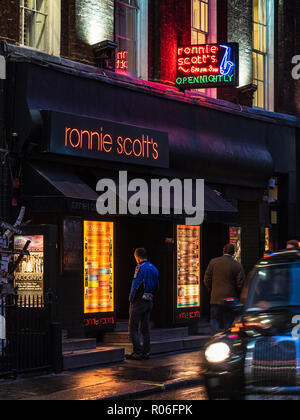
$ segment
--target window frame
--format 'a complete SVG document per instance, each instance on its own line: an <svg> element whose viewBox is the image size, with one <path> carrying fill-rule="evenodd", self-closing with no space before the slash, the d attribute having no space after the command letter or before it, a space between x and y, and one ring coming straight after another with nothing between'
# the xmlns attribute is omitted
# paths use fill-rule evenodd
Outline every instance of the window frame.
<svg viewBox="0 0 300 420"><path fill-rule="evenodd" d="M36 0L35 1L35 8L29 8L25 6L25 0L20 0L19 6L20 12L20 30L19 41L21 46L25 48L31 49L36 51L40 51L48 54L60 56L61 42L60 44L61 36L61 0L47 0L47 13L40 11L36 9ZM25 45L25 10L32 11L36 15L46 16L45 33L45 48L43 49L36 46Z"/></svg>
<svg viewBox="0 0 300 420"><path fill-rule="evenodd" d="M258 19L255 19L255 5L253 1L252 20L252 48L253 82L258 88L257 92L255 92L253 100L253 107L270 111L274 111L274 33L275 11L274 0L258 0L258 4L259 8L258 13ZM263 2L264 12L264 19L259 19L261 8L260 3ZM262 67L263 78L260 78L260 68L259 59L262 59L263 63ZM261 98L261 91L263 91L263 98ZM259 89L262 84L263 86L263 90ZM263 102L263 107L261 106Z"/></svg>
<svg viewBox="0 0 300 420"><path fill-rule="evenodd" d="M119 39L126 41L135 43L136 60L136 73L128 73L128 74L143 80L148 80L148 0L128 0L129 2L122 0L115 0L115 40L117 44ZM136 9L135 22L135 40L122 36L117 33L117 10L116 5L118 5L132 9Z"/></svg>
<svg viewBox="0 0 300 420"><path fill-rule="evenodd" d="M210 30L210 0L191 0L191 6L192 10L191 19L191 31L192 35L191 37L193 40L193 33L197 34L197 38L199 41L199 35L205 37L205 43L209 42L208 41L209 34ZM195 21L194 18L194 7L195 1L199 3L199 27L194 26ZM202 27L202 5L205 5L206 11L207 12L205 18L205 28ZM195 45L199 44L198 40Z"/></svg>

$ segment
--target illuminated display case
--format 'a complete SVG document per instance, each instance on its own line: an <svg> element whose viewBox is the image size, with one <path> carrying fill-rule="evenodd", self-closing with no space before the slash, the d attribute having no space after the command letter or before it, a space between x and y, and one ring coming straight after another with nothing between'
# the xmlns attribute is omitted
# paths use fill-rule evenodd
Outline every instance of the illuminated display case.
<svg viewBox="0 0 300 420"><path fill-rule="evenodd" d="M30 255L28 256L24 256L23 259L16 269L15 274L14 287L18 288L18 294L21 298L34 297L42 298L44 295L44 235L36 235L34 236L15 236L14 241L14 246L15 250L21 251L29 240L31 242L28 248ZM14 259L18 259L17 255Z"/></svg>
<svg viewBox="0 0 300 420"><path fill-rule="evenodd" d="M114 224L110 222L101 222L85 221L84 224L84 314L86 315L114 313Z"/></svg>
<svg viewBox="0 0 300 420"><path fill-rule="evenodd" d="M52 225L33 225L23 228L23 235L16 235L14 238L14 248L21 251L28 240L32 241L28 249L30 256L25 256L15 271L14 287L17 287L20 298L24 299L36 297L43 298L49 291L55 296L57 295L58 265L58 250L57 227Z"/></svg>
<svg viewBox="0 0 300 420"><path fill-rule="evenodd" d="M200 309L200 276L201 272L200 267L201 262L200 255L200 246L201 242L200 233L200 227L196 226L189 226L177 225L177 270L176 315L176 322L184 321L200 317L199 307Z"/></svg>
<svg viewBox="0 0 300 420"><path fill-rule="evenodd" d="M235 250L234 259L240 263L242 263L242 231L241 227L235 226L233 226L229 228L230 243L235 246Z"/></svg>

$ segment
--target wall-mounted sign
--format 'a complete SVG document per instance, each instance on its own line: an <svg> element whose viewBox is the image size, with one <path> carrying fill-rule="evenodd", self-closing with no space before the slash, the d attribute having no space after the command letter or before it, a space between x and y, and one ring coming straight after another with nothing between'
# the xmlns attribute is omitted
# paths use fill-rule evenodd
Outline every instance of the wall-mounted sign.
<svg viewBox="0 0 300 420"><path fill-rule="evenodd" d="M169 149L168 134L163 132L122 124L74 115L49 111L42 111L45 117L48 125L46 129L48 134L48 143L46 146L46 151L57 154L100 160L104 160L167 168L169 167Z"/></svg>
<svg viewBox="0 0 300 420"><path fill-rule="evenodd" d="M239 44L235 43L229 43L225 44L211 44L201 45L179 46L177 52L177 75L176 84L181 90L204 88L214 88L221 87L238 86L239 82Z"/></svg>

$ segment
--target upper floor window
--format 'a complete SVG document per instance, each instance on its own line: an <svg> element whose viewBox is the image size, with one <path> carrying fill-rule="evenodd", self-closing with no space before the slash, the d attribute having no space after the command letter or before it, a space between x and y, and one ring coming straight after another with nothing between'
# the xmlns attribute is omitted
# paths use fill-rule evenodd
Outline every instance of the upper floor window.
<svg viewBox="0 0 300 420"><path fill-rule="evenodd" d="M55 54L59 55L60 51L60 0L20 0L20 45L37 49L50 54Z"/></svg>
<svg viewBox="0 0 300 420"><path fill-rule="evenodd" d="M121 0L116 2L115 11L115 15L116 41L118 45L117 69L126 71L135 74L137 73L137 15L138 9L136 0Z"/></svg>
<svg viewBox="0 0 300 420"><path fill-rule="evenodd" d="M192 8L192 14L191 41L192 45L198 45L211 43L212 44L217 42L217 0L191 0ZM217 89L198 89L198 92L204 93L208 96L213 97L217 97Z"/></svg>
<svg viewBox="0 0 300 420"><path fill-rule="evenodd" d="M253 0L253 83L258 86L254 98L254 106L265 109L272 110L273 106L272 104L273 100L272 99L274 88L274 80L273 82L274 74L273 70L274 68L274 7L273 0Z"/></svg>
<svg viewBox="0 0 300 420"><path fill-rule="evenodd" d="M147 79L148 74L148 58L147 54L148 42L148 0L115 0L115 26L116 42L118 46L117 57L117 70L126 72L141 78Z"/></svg>
<svg viewBox="0 0 300 420"><path fill-rule="evenodd" d="M209 0L192 0L192 44L195 45L203 44L207 43L207 40L209 32Z"/></svg>

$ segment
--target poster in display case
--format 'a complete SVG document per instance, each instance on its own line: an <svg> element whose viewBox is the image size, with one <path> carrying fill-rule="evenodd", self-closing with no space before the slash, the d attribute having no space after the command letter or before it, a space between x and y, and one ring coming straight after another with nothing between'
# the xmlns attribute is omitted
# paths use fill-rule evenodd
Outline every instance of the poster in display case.
<svg viewBox="0 0 300 420"><path fill-rule="evenodd" d="M85 221L84 224L84 314L90 314L109 313L114 312L114 224L110 222L99 222Z"/></svg>
<svg viewBox="0 0 300 420"><path fill-rule="evenodd" d="M177 309L191 308L191 309L200 307L200 226L181 226L180 224L177 228Z"/></svg>
<svg viewBox="0 0 300 420"><path fill-rule="evenodd" d="M242 231L241 227L235 227L230 227L229 231L230 237L230 243L235 246L235 251L234 258L237 262L241 263L242 261Z"/></svg>
<svg viewBox="0 0 300 420"><path fill-rule="evenodd" d="M18 295L22 298L29 297L37 297L42 298L44 294L44 235L35 235L33 236L15 236L14 241L14 246L15 250L21 251L29 240L31 242L28 249L30 255L24 256L21 262L16 269L15 274L14 286L18 289Z"/></svg>

